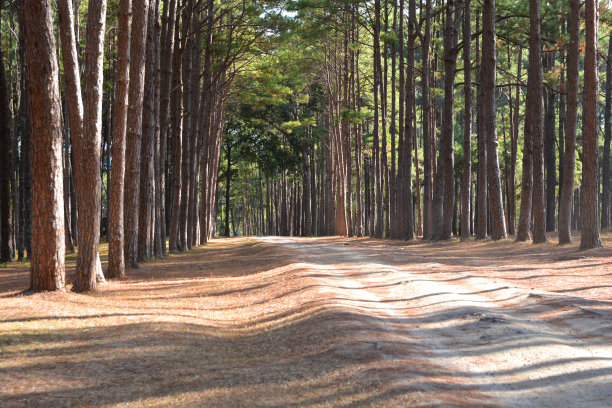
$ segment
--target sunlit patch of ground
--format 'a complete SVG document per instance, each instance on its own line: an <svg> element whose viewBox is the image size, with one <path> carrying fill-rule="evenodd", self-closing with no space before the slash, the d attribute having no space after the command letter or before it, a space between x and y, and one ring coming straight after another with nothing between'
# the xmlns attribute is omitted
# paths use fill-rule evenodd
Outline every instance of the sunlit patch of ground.
<svg viewBox="0 0 612 408"><path fill-rule="evenodd" d="M496 403L472 384L474 378L446 368L423 340L421 323L409 323L423 312L433 313L438 306L428 298L397 302L403 296L400 271L410 271L465 291L478 289L483 299L517 309L517 303L485 285L511 286L532 293L531 303L546 306L537 310L538 316L559 325L570 324L560 313L582 306L586 317L604 318L590 309L608 313L612 301L612 235L606 233L604 249L582 252L571 246L514 244L510 241L492 242L409 243L368 239L312 238L294 241L299 245L326 245L358 251L360 259L330 257L330 252L301 253L287 246L251 238L218 239L194 251L143 264L141 269L128 271L128 279L104 284L96 294L53 293L23 294L28 282L27 263L13 264L0 269L0 405L4 407L59 406L372 406L488 406ZM374 280L388 266L398 269L384 279L397 279L399 283ZM379 271L358 266L369 260L382 265ZM68 257L68 283L73 272L75 256ZM104 267L106 247L101 250Z"/></svg>

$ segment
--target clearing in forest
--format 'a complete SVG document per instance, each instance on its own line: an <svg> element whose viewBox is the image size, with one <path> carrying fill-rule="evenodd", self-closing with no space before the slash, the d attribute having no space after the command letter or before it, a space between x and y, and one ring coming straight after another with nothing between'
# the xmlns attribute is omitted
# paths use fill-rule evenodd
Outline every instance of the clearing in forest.
<svg viewBox="0 0 612 408"><path fill-rule="evenodd" d="M104 284L97 294L53 293L21 294L29 279L27 265L0 268L0 405L6 407L67 406L245 406L583 406L602 407L612 403L612 237L609 233L604 240L605 248L581 252L574 246L516 244L512 242L428 243L338 238L283 238L277 237L218 239L194 251L143 264L141 270L129 270L129 279Z"/></svg>

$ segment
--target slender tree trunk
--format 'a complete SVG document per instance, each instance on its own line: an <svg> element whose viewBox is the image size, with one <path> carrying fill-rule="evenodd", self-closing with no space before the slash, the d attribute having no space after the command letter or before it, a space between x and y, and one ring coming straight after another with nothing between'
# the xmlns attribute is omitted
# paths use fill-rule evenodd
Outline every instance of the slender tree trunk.
<svg viewBox="0 0 612 408"><path fill-rule="evenodd" d="M423 239L428 240L432 238L432 186L433 158L431 153L432 139L432 133L430 97L430 53L431 31L431 0L426 0L425 4L425 31L422 43L422 84L423 106L423 135L424 157L423 173L424 185L423 212Z"/></svg>
<svg viewBox="0 0 612 408"><path fill-rule="evenodd" d="M3 146L0 150L0 262L8 262L12 260L12 255L13 249L11 243L11 236L13 232L13 221L11 215L11 189L10 176L12 172L11 165L11 161L12 151L10 122L9 102L4 63L4 54L0 47L0 146Z"/></svg>
<svg viewBox="0 0 612 408"><path fill-rule="evenodd" d="M608 228L612 227L612 206L610 170L610 160L612 132L612 123L611 123L612 109L612 32L609 37L608 54L606 65L606 78L604 124L604 140L602 164L602 176L601 180L602 188L602 207L601 211L602 215L601 228Z"/></svg>
<svg viewBox="0 0 612 408"><path fill-rule="evenodd" d="M227 166L226 170L225 203L225 228L224 233L226 237L231 237L230 226L230 213L231 209L230 202L231 175L231 144L227 144L226 149Z"/></svg>
<svg viewBox="0 0 612 408"><path fill-rule="evenodd" d="M138 234L139 224L141 151L143 104L145 76L145 60L149 4L149 0L133 0L133 10L132 31L130 47L130 62L129 83L126 150L126 167L125 182L129 187L124 191L125 249L125 262L128 267L138 268Z"/></svg>
<svg viewBox="0 0 612 408"><path fill-rule="evenodd" d="M482 103L483 101L483 87L482 83L478 90L477 105L477 150L478 154L476 207L476 239L485 239L488 234L488 191L487 186L488 182L487 165L486 133L484 132L483 111ZM476 76L480 77L483 61L480 57L480 41L478 36L477 43L476 54L476 59L481 61L480 67L478 67ZM477 27L478 29L480 18L480 13L477 13Z"/></svg>
<svg viewBox="0 0 612 408"><path fill-rule="evenodd" d="M380 58L380 39L381 23L380 19L381 7L380 0L375 0L374 50L374 91L374 115L373 144L372 153L374 165L373 186L374 184L373 211L373 220L371 230L372 237L382 237L383 227L382 192L380 142L380 133L379 116L381 104L379 100L379 89L381 85L382 70Z"/></svg>
<svg viewBox="0 0 612 408"><path fill-rule="evenodd" d="M533 147L533 202L532 206L533 216L533 244L546 242L545 196L544 171L544 142L542 104L542 96L543 92L542 77L541 37L540 32L541 22L540 11L540 0L530 0L530 15L536 30L532 31L532 38L533 46L530 42L530 57L532 51L536 54L533 62L530 58L530 68L533 63L534 83L537 101L533 101L533 105L526 108L533 111L532 135Z"/></svg>
<svg viewBox="0 0 612 408"><path fill-rule="evenodd" d="M508 226L508 232L511 236L516 234L516 165L518 153L519 120L520 103L521 87L517 85L516 88L516 101L510 103L514 103L512 123L513 128L511 144L511 153L510 166L509 185ZM522 57L522 48L519 49L517 68L517 78L521 79Z"/></svg>
<svg viewBox="0 0 612 408"><path fill-rule="evenodd" d="M139 204L138 243L138 260L143 261L152 257L152 243L151 239L153 225L151 221L154 209L155 191L154 173L155 135L156 122L155 111L155 31L156 1L152 0L147 19L147 32L145 58L145 75L143 97L141 156Z"/></svg>
<svg viewBox="0 0 612 408"><path fill-rule="evenodd" d="M542 131L542 78L540 32L540 0L530 0L530 28L529 59L525 125L523 159L523 169L521 195L521 203L519 221L519 226L517 234L517 241L521 242L529 239L532 229L532 210L534 217L542 217L539 221L540 226L544 226L543 213L543 194L540 190L540 213L536 214L534 206L536 198L534 177L536 173L535 167L536 163L535 156L535 144L543 138ZM544 228L540 228L538 240L542 239ZM541 186L543 188L543 172L542 175Z"/></svg>
<svg viewBox="0 0 612 408"><path fill-rule="evenodd" d="M21 80L21 104L20 108L21 124L21 164L23 171L21 175L22 187L22 198L21 203L22 209L21 228L23 241L21 246L26 253L28 258L31 258L32 217L32 177L31 160L32 156L31 139L31 130L29 98L26 63L25 50L24 30L22 29L20 33L19 49L20 67L22 71ZM23 6L19 7L19 17L20 27L24 26L24 19Z"/></svg>
<svg viewBox="0 0 612 408"><path fill-rule="evenodd" d="M176 13L176 6L177 0L164 1L164 27L161 34L160 65L160 113L159 117L160 129L160 140L159 187L157 191L160 201L157 206L159 213L160 230L161 240L161 256L165 256L166 252L166 239L167 235L166 226L166 165L167 147L169 132L170 96L170 86L172 82L173 58L173 54L175 45L174 40Z"/></svg>
<svg viewBox="0 0 612 408"><path fill-rule="evenodd" d="M414 86L415 70L415 40L417 27L416 26L416 4L415 0L409 0L409 17L406 67L405 86L404 92L405 100L400 102L404 104L404 131L402 137L402 147L400 151L402 163L401 170L402 184L402 217L401 238L407 240L412 240L414 237L414 218L412 184L412 153L414 137L417 128L414 126L415 100Z"/></svg>
<svg viewBox="0 0 612 408"><path fill-rule="evenodd" d="M464 46L463 50L464 66L464 113L463 168L461 191L461 239L464 240L471 237L470 213L471 207L471 189L472 179L471 152L472 148L471 143L471 122L472 118L471 105L472 101L471 66L471 0L466 0L463 21L463 36Z"/></svg>
<svg viewBox="0 0 612 408"><path fill-rule="evenodd" d="M79 244L76 269L77 273L73 288L76 292L95 290L97 276L103 279L98 250L100 237L101 195L102 182L99 171L100 167L102 130L103 74L104 40L107 4L106 0L89 0L87 25L83 100L84 108L82 142L79 143L80 149L79 167L81 168L81 182L77 173L77 197L79 201L80 222L79 226L81 237Z"/></svg>
<svg viewBox="0 0 612 408"><path fill-rule="evenodd" d="M109 220L109 232L108 236L109 246L107 278L121 278L125 276L124 239L124 190L126 139L129 82L130 60L130 52L131 0L121 0L119 6L119 24L115 96L115 111L113 117L113 134L110 197Z"/></svg>
<svg viewBox="0 0 612 408"><path fill-rule="evenodd" d="M442 117L442 129L439 147L439 153L437 170L435 176L435 183L433 199L433 238L437 240L447 240L451 238L452 217L454 204L454 193L455 189L454 174L454 83L456 67L458 34L462 2L453 0L448 0L447 4L444 34L444 55L445 93Z"/></svg>
<svg viewBox="0 0 612 408"><path fill-rule="evenodd" d="M556 146L555 133L555 102L556 96L554 91L548 89L547 95L545 130L545 153L546 181L546 231L551 232L555 230L555 199L556 195L555 188L557 183L556 176L556 161L555 150ZM552 61L552 55L548 58ZM552 65L553 61L549 64Z"/></svg>
<svg viewBox="0 0 612 408"><path fill-rule="evenodd" d="M601 247L598 196L598 174L599 170L598 163L598 108L597 104L598 92L597 52L598 32L598 2L594 0L585 0L585 25L586 29L585 46L585 62L583 113L583 167L581 209L582 220L581 249L587 249Z"/></svg>
<svg viewBox="0 0 612 408"><path fill-rule="evenodd" d="M483 4L483 27L482 50L481 86L483 90L482 111L483 130L486 138L487 158L487 172L488 190L492 239L499 240L507 236L503 202L498 152L498 140L496 132L495 74L497 60L495 38L495 0L485 0Z"/></svg>
<svg viewBox="0 0 612 408"><path fill-rule="evenodd" d="M52 290L65 290L65 260L62 170L62 136L60 95L58 82L59 68L54 54L55 46L51 0L23 0L21 4L23 16L27 75L32 137L33 225L31 267L31 289L35 291Z"/></svg>

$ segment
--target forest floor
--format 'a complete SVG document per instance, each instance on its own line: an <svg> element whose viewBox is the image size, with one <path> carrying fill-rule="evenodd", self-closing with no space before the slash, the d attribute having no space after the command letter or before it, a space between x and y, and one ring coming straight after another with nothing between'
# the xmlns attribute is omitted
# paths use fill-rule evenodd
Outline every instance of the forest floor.
<svg viewBox="0 0 612 408"><path fill-rule="evenodd" d="M21 292L28 284L27 263L0 267L0 407L53 407L284 406L441 406L612 407L612 233L606 233L605 248L579 252L575 246L516 244L509 239L501 242L433 243L341 238L285 238L275 237L218 239L191 252L141 264L140 270L130 270L128 279L106 283L97 294L53 293L28 294ZM69 283L74 269L74 254L69 257Z"/></svg>

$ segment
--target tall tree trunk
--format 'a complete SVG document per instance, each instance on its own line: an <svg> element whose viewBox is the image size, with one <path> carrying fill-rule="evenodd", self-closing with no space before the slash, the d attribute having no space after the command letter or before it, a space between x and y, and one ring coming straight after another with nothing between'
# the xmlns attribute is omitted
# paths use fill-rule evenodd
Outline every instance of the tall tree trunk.
<svg viewBox="0 0 612 408"><path fill-rule="evenodd" d="M416 20L416 4L415 0L409 0L409 14L408 12L409 23L407 49L405 85L404 93L405 97L404 105L404 126L400 153L402 162L401 168L402 188L401 220L402 224L400 231L402 239L409 240L414 239L414 219L412 185L412 152L414 137L416 130L414 123L415 103L414 82L415 74L414 70L415 62L415 56Z"/></svg>
<svg viewBox="0 0 612 408"><path fill-rule="evenodd" d="M382 237L383 225L382 192L380 142L380 130L379 119L380 107L382 104L379 100L379 88L381 85L382 72L380 50L380 42L381 20L380 22L381 7L380 0L375 0L374 19L375 17L374 36L374 54L373 58L374 64L374 114L373 145L372 152L374 168L373 181L374 188L373 207L373 220L371 230L372 237Z"/></svg>
<svg viewBox="0 0 612 408"><path fill-rule="evenodd" d="M488 177L486 133L484 132L483 109L482 105L483 101L483 95L484 87L481 85L478 90L477 103L477 147L478 157L477 176L476 219L476 239L485 239L488 234L488 191L487 187L488 183ZM480 67L478 67L476 76L480 77L483 64L482 58L479 58L480 50L480 38L478 36L476 52L477 52L476 59L480 61ZM480 13L477 13L477 27L478 29L480 18Z"/></svg>
<svg viewBox="0 0 612 408"><path fill-rule="evenodd" d="M604 140L602 166L602 176L601 180L602 188L602 207L601 211L602 215L601 228L608 228L612 227L612 206L610 170L610 160L612 132L612 123L611 123L612 109L612 33L610 33L609 40L607 61L606 62L606 78L604 122Z"/></svg>
<svg viewBox="0 0 612 408"><path fill-rule="evenodd" d="M77 192L80 236L75 279L72 290L77 292L92 291L96 289L96 278L101 272L98 249L100 237L101 193L102 182L100 176L100 168L102 129L103 73L104 40L107 4L106 0L90 0L88 11L85 60L83 101L84 111L81 139L75 146L78 157L76 178L77 182Z"/></svg>
<svg viewBox="0 0 612 408"><path fill-rule="evenodd" d="M167 235L166 226L166 165L167 147L169 132L170 96L172 78L174 42L174 35L176 15L176 6L177 0L164 1L164 27L161 34L160 65L160 113L159 117L160 129L160 140L159 187L157 191L159 198L159 202L156 207L159 213L161 249L161 256L165 256L166 252L166 239Z"/></svg>
<svg viewBox="0 0 612 408"><path fill-rule="evenodd" d="M439 153L437 170L435 176L435 181L433 201L433 238L437 240L446 240L451 238L452 217L454 204L454 193L455 189L454 170L454 83L456 67L458 34L462 1L448 0L446 10L444 34L444 57L445 93L442 117L442 129L439 147ZM485 43L483 37L483 48Z"/></svg>
<svg viewBox="0 0 612 408"><path fill-rule="evenodd" d="M0 150L0 262L8 262L12 260L12 255L13 249L11 243L11 236L13 232L13 224L11 214L11 189L10 176L12 172L11 165L11 156L17 153L12 151L9 104L9 100L5 73L4 60L4 54L0 47L0 146L3 146Z"/></svg>
<svg viewBox="0 0 612 408"><path fill-rule="evenodd" d="M404 23L405 19L404 10L404 0L400 0L399 5L399 45L398 49L399 63L399 135L398 147L399 149L398 160L398 174L396 177L397 195L396 202L393 207L397 214L397 220L392 223L392 227L396 232L397 236L401 236L405 226L405 212L404 193L407 183L403 178L405 174L404 168L405 164L403 155L406 129L406 116L404 110L406 105L404 102L406 98L405 60L404 53Z"/></svg>
<svg viewBox="0 0 612 408"><path fill-rule="evenodd" d="M498 140L496 132L495 76L497 59L496 55L495 32L495 0L485 0L483 4L483 26L482 51L481 86L483 90L482 111L483 130L486 138L487 158L487 171L488 191L492 239L497 240L507 237L504 211L498 152Z"/></svg>
<svg viewBox="0 0 612 408"><path fill-rule="evenodd" d="M556 96L555 92L549 89L547 92L546 117L545 126L545 156L546 178L546 231L551 232L555 230L555 199L556 195L555 188L557 183L556 176L556 161L555 150L556 146L555 133L555 102ZM549 56L551 66L553 65L552 56Z"/></svg>
<svg viewBox="0 0 612 408"><path fill-rule="evenodd" d="M182 140L183 113L182 96L183 89L181 85L182 81L182 55L184 47L184 39L181 39L179 33L180 21L177 17L175 24L174 36L174 49L172 59L172 91L171 95L172 117L172 132L173 148L172 157L173 163L172 200L171 219L169 239L169 252L178 252L180 248L179 223L181 196L181 167L183 145Z"/></svg>
<svg viewBox="0 0 612 408"><path fill-rule="evenodd" d="M119 28L117 48L117 63L115 97L115 109L113 117L113 134L110 197L108 243L109 241L108 267L107 278L121 278L125 276L124 237L124 190L126 139L129 81L130 62L131 12L131 0L121 0L119 6Z"/></svg>
<svg viewBox="0 0 612 408"><path fill-rule="evenodd" d="M535 145L543 138L542 129L542 77L540 31L540 0L530 0L530 30L528 75L524 140L522 185L521 192L521 202L517 240L520 242L528 240L532 231L532 211L534 217L540 217L539 224L544 225L543 214L543 190L539 192L540 206L540 213L536 214L534 206L537 195L535 191L535 182L534 178L537 172L534 168L536 164L535 155ZM543 161L541 161L541 183L539 187L543 188ZM538 240L541 240L545 228L540 228Z"/></svg>
<svg viewBox="0 0 612 408"><path fill-rule="evenodd" d="M425 31L422 43L422 84L423 106L423 136L424 158L423 172L424 186L423 211L423 239L428 240L432 238L432 193L432 171L433 173L432 165L434 158L431 153L432 139L431 109L430 100L430 53L431 31L431 0L426 0L425 4Z"/></svg>
<svg viewBox="0 0 612 408"><path fill-rule="evenodd" d="M461 188L461 214L460 218L461 228L461 239L464 240L471 237L470 213L471 207L471 187L472 181L471 148L471 122L472 118L471 105L472 101L471 64L471 0L466 0L463 21L463 36L464 46L463 50L464 66L464 117L463 164L462 168L463 170Z"/></svg>
<svg viewBox="0 0 612 408"><path fill-rule="evenodd" d="M24 0L21 4L23 16L23 28L25 32L26 71L28 82L32 139L33 225L31 267L31 289L35 291L52 290L65 290L65 259L62 170L62 141L61 108L58 78L59 68L54 54L55 46L51 0Z"/></svg>
<svg viewBox="0 0 612 408"><path fill-rule="evenodd" d="M139 204L138 243L138 260L143 261L149 259L152 255L152 243L151 239L153 226L152 219L154 209L155 191L154 173L155 137L156 120L155 113L155 31L156 21L155 21L157 1L152 0L148 15L145 60L145 75L143 97L141 156Z"/></svg>
<svg viewBox="0 0 612 408"><path fill-rule="evenodd" d="M21 159L20 164L22 168L21 175L21 191L22 189L21 210L22 214L20 222L21 223L20 230L22 233L22 241L21 246L26 253L28 258L31 258L32 217L32 177L31 160L32 156L31 139L31 129L27 70L25 66L25 50L24 29L20 30L19 52L20 66L22 71L21 80L21 104L20 108L21 126ZM21 5L19 11L19 23L21 27L25 26L23 8Z"/></svg>
<svg viewBox="0 0 612 408"><path fill-rule="evenodd" d="M149 0L133 0L133 10L132 31L130 47L130 62L127 127L126 166L125 182L129 187L124 191L125 249L125 258L126 266L138 269L138 240L139 218L141 150L143 105L145 74L145 58L148 20Z"/></svg>
<svg viewBox="0 0 612 408"><path fill-rule="evenodd" d="M537 101L533 101L535 104L526 108L533 111L532 138L533 144L533 202L532 206L533 216L533 244L546 242L545 196L544 163L544 139L543 126L542 97L543 93L542 74L541 37L540 30L541 26L540 7L540 0L530 0L530 17L535 25L535 29L532 33L532 40L534 43L534 48L530 43L530 55L533 50L536 54L536 61L530 60L530 69L533 62L534 78L534 83Z"/></svg>
<svg viewBox="0 0 612 408"><path fill-rule="evenodd" d="M560 187L561 191L559 217L559 244L566 244L572 242L571 234L574 197L575 148L576 138L577 116L579 61L580 21L580 0L570 0L569 30L570 38L567 59L567 113L566 115L567 125L565 133L565 147L563 167L563 181Z"/></svg>
<svg viewBox="0 0 612 408"><path fill-rule="evenodd" d="M581 208L582 222L581 249L588 249L602 246L600 235L598 192L598 108L597 104L598 92L597 52L598 32L598 2L594 0L585 0L585 25L586 29L585 46L585 62L583 113L583 166Z"/></svg>
<svg viewBox="0 0 612 408"><path fill-rule="evenodd" d="M227 166L226 171L225 206L225 227L224 234L227 238L231 236L230 227L230 215L231 207L230 203L231 173L231 144L228 143L226 146L226 150Z"/></svg>
<svg viewBox="0 0 612 408"><path fill-rule="evenodd" d="M511 236L516 234L516 165L518 153L519 121L521 87L517 84L516 89L516 97L515 102L509 102L514 103L512 123L513 129L512 133L509 184L508 215L508 232ZM522 47L519 48L517 68L517 78L521 79L522 57Z"/></svg>

